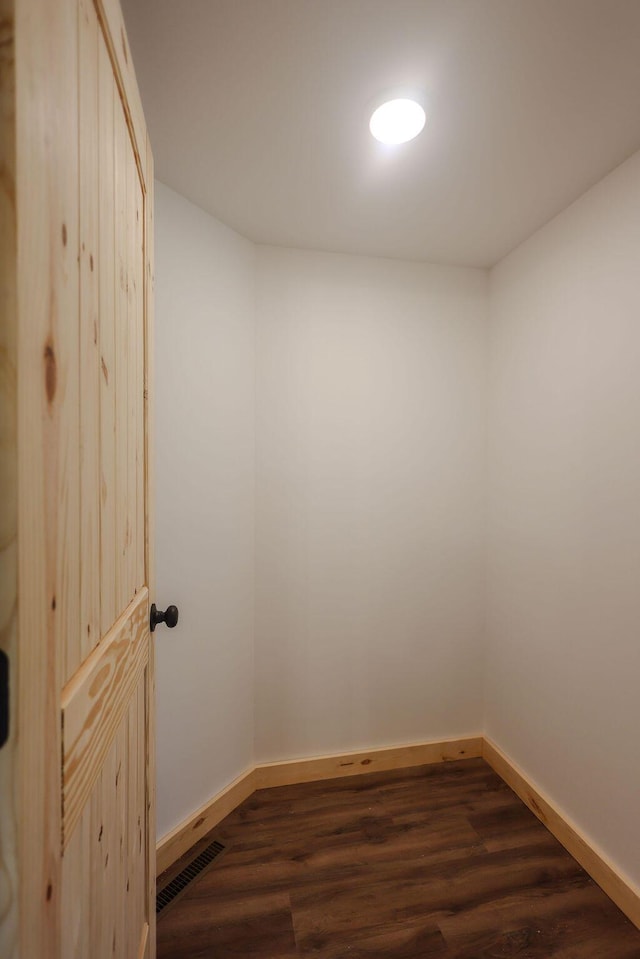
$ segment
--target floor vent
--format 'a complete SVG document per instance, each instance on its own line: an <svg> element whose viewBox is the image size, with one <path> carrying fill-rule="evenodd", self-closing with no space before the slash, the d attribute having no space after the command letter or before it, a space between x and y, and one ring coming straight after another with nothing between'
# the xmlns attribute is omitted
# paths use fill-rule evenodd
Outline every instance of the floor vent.
<svg viewBox="0 0 640 959"><path fill-rule="evenodd" d="M156 895L156 915L159 915L185 891L191 882L203 873L225 849L224 845L217 841L214 841L204 849L177 875Z"/></svg>

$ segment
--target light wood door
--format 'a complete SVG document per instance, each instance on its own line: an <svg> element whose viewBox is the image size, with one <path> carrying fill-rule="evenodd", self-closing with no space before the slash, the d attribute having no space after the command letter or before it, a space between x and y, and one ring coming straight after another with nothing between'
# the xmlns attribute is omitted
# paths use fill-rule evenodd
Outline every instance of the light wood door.
<svg viewBox="0 0 640 959"><path fill-rule="evenodd" d="M3 508L0 512L0 644L10 663L10 720L8 741L0 751L0 955L5 959L138 959L155 955L154 666L148 615L153 584L151 469L152 161L127 38L117 0L0 0L1 145L2 281L0 463Z"/></svg>

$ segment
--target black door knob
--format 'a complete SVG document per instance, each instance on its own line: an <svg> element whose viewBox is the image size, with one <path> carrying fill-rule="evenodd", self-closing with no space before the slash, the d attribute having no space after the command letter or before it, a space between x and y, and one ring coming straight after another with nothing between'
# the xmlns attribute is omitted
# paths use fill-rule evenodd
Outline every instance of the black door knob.
<svg viewBox="0 0 640 959"><path fill-rule="evenodd" d="M150 611L150 628L151 632L155 631L156 625L163 623L169 628L173 628L178 624L179 613L178 609L175 605L171 605L164 611L158 610L155 604L152 604Z"/></svg>

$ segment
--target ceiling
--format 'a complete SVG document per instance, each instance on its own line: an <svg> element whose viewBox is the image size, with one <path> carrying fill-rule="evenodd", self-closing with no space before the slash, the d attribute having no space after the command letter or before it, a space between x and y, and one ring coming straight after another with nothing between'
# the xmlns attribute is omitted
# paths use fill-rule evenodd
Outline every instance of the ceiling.
<svg viewBox="0 0 640 959"><path fill-rule="evenodd" d="M124 10L159 179L244 235L258 243L488 267L640 147L640 0L182 0L123 0ZM400 86L421 87L428 97L427 125L418 139L393 149L378 144L367 131L371 104L383 92Z"/></svg>

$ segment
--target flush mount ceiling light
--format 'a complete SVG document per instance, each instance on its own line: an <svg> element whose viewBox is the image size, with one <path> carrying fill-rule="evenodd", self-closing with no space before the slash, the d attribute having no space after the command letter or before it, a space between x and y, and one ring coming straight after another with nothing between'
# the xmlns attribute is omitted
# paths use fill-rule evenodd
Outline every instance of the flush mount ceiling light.
<svg viewBox="0 0 640 959"><path fill-rule="evenodd" d="M416 137L422 130L425 124L426 118L425 110L420 103L413 99L403 97L389 100L378 107L372 114L369 125L371 133L377 140L386 145L394 145L404 143Z"/></svg>

